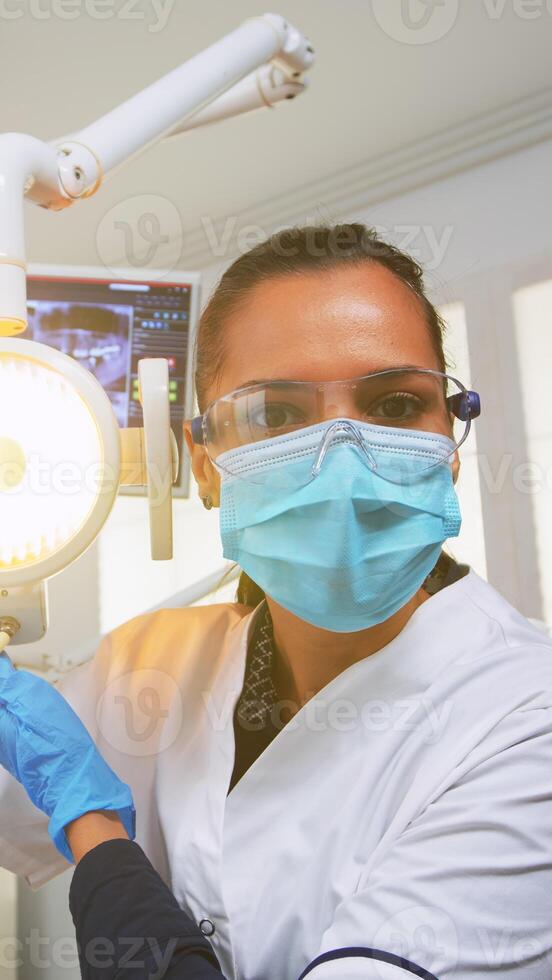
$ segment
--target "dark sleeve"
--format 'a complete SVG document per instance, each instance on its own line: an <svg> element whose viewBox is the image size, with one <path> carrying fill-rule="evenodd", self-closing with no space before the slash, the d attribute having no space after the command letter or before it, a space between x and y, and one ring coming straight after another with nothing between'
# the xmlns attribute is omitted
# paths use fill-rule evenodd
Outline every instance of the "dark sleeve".
<svg viewBox="0 0 552 980"><path fill-rule="evenodd" d="M82 980L123 980L127 976L134 979L154 977L159 980L224 980L218 962L211 946L193 920L182 911L172 893L159 876L140 847L134 842L118 839L100 844L85 855L77 866L71 883L69 901L77 938Z"/></svg>

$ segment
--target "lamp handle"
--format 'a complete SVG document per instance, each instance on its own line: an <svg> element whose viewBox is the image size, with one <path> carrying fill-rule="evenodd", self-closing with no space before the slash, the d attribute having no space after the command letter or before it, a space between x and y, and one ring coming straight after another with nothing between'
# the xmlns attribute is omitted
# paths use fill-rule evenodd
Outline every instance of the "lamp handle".
<svg viewBox="0 0 552 980"><path fill-rule="evenodd" d="M45 581L14 587L0 588L0 633L6 634L11 645L34 643L45 635L48 624L47 585ZM8 644L0 642L0 651Z"/></svg>
<svg viewBox="0 0 552 980"><path fill-rule="evenodd" d="M172 489L174 468L173 461L174 441L171 437L168 361L164 358L146 358L139 361L138 368L140 399L143 411L144 441L149 509L151 556L153 560L167 560L173 558L172 495Z"/></svg>

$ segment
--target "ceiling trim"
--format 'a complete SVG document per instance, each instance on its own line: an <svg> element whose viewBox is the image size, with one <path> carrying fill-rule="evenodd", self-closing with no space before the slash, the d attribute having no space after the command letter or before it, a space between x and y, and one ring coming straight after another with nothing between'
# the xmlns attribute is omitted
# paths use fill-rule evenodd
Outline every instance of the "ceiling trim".
<svg viewBox="0 0 552 980"><path fill-rule="evenodd" d="M354 211L363 210L375 204L552 138L552 86L491 112L479 115L462 124L438 132L429 137L321 178L242 211L238 217L225 216L207 225L203 222L187 233L181 261L191 268L204 268L213 264L228 263L240 253L240 230L257 226L267 236L278 227L295 223L299 220L324 220L324 216L332 220Z"/></svg>

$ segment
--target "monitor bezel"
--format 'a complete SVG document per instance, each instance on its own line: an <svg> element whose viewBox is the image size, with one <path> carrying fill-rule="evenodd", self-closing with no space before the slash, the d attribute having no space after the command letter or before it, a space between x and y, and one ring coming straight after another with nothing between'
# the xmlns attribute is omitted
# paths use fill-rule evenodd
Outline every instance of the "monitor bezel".
<svg viewBox="0 0 552 980"><path fill-rule="evenodd" d="M136 282L154 286L163 285L191 285L190 310L190 324L188 332L187 363L184 397L184 415L186 420L193 416L195 400L193 355L201 302L201 273L197 271L167 270L151 270L150 275L146 275L146 270L121 267L108 268L97 266L65 265L37 263L28 263L27 275L31 277L43 277L51 279L74 279L78 281L94 280L98 282L111 283L121 281ZM177 498L190 498L191 469L190 456L184 446L184 437L182 436L182 456L180 480L173 488L173 496ZM120 495L139 496L146 496L146 489L142 487L120 487Z"/></svg>

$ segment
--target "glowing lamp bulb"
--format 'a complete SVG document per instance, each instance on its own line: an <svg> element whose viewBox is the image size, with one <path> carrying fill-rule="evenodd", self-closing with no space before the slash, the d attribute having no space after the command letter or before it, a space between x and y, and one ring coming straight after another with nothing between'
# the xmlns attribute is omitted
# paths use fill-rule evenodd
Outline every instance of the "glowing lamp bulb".
<svg viewBox="0 0 552 980"><path fill-rule="evenodd" d="M108 397L94 378L72 359L49 347L26 340L13 339L0 342L0 584L15 585L44 579L60 570L81 554L94 539L105 521L117 493L120 468L119 430Z"/></svg>
<svg viewBox="0 0 552 980"><path fill-rule="evenodd" d="M16 338L0 339L0 613L20 626L11 643L25 645L43 637L47 627L46 581L79 557L98 536L112 508L120 485L146 485L149 499L151 553L154 560L172 558L172 530L171 489L178 473L178 453L170 422L168 366L163 358L145 358L138 363L144 427L120 430L109 397L95 377L72 358L46 345Z"/></svg>
<svg viewBox="0 0 552 980"><path fill-rule="evenodd" d="M0 423L5 433L0 439L0 517L2 529L0 536L0 568L32 563L51 556L78 532L92 509L97 492L89 470L103 458L101 441L92 415L77 391L59 372L31 360L5 355L0 357Z"/></svg>

